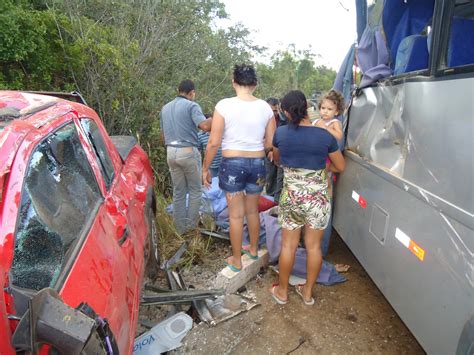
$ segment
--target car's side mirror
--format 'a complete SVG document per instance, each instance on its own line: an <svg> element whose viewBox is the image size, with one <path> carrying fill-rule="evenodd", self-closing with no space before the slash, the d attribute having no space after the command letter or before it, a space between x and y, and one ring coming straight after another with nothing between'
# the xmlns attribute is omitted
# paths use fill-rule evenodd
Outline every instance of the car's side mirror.
<svg viewBox="0 0 474 355"><path fill-rule="evenodd" d="M108 354L115 353L110 349L106 348L105 341L99 334L99 330L100 326L97 321L84 313L65 304L60 298L56 291L50 288L45 288L38 292L29 302L29 308L25 313L20 322L13 336L12 342L17 351L26 351L37 355L41 345L49 344L60 353L65 354Z"/></svg>

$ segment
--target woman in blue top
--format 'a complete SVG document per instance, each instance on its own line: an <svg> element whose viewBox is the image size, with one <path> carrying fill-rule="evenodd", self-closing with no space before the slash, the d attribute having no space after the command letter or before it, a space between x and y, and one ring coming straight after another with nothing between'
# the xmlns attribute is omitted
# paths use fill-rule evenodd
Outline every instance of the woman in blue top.
<svg viewBox="0 0 474 355"><path fill-rule="evenodd" d="M305 285L297 285L295 289L306 305L314 304L312 290L322 265L322 256L320 245L324 230L328 224L331 210L326 173L326 157L330 159L329 171L340 172L345 169L345 161L339 149L336 139L326 130L312 125L308 117L306 96L300 91L296 90L288 93L281 101L281 108L289 120L289 124L278 128L273 139L273 158L284 168L284 180L282 193L280 199L279 222L282 226L282 246L279 261L279 284L273 285L271 292L276 302L283 304L287 303L289 277L293 266L296 250L300 241L301 228L305 228L304 240L307 253L307 279Z"/></svg>

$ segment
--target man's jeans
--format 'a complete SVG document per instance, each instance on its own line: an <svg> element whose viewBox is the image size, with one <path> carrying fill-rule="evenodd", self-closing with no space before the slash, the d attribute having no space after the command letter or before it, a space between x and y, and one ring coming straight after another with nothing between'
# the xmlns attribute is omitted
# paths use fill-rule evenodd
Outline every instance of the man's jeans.
<svg viewBox="0 0 474 355"><path fill-rule="evenodd" d="M181 234L192 228L196 227L198 223L200 205L201 203L202 186L201 165L201 155L196 147L173 147L167 146L167 161L171 176L173 187L173 218L177 232ZM186 206L186 195L189 194L188 206Z"/></svg>

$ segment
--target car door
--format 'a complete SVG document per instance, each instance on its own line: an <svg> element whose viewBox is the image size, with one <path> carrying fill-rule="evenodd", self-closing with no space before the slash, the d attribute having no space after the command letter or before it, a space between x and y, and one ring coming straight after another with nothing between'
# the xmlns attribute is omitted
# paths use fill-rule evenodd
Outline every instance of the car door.
<svg viewBox="0 0 474 355"><path fill-rule="evenodd" d="M103 188L105 211L104 219L107 220L107 233L113 236L122 254L126 260L127 269L123 270L126 281L127 297L122 302L128 305L131 324L129 338L133 338L138 317L139 297L142 286L144 267L144 243L147 232L144 209L146 196L146 188L151 182L143 179L130 169L128 162L123 162L102 125L97 119L86 117L80 117L79 123L88 143L98 167L103 180L102 188ZM143 166L142 171L139 175L143 175Z"/></svg>
<svg viewBox="0 0 474 355"><path fill-rule="evenodd" d="M42 140L34 149L30 157L22 188L19 215L15 235L15 246L10 278L13 287L34 290L39 290L45 287L53 287L59 292L66 303L75 308L82 302L86 302L100 315L108 319L121 351L125 353L131 348L130 327L130 292L127 287L128 263L115 237L110 231L115 225L107 217L107 207L96 176L90 162L91 157L84 147L74 121L69 121Z"/></svg>
<svg viewBox="0 0 474 355"><path fill-rule="evenodd" d="M135 288L138 281L138 270L141 266L142 262L143 236L139 234L147 231L137 231L135 227L135 223L143 222L144 218L143 207L143 202L136 194L140 194L139 183L135 176L129 173L127 170L106 133L102 131L98 124L94 119L85 117L79 120L82 129L87 139L104 182L103 187L108 216L115 226L115 237L129 263L133 266L129 270L130 287Z"/></svg>

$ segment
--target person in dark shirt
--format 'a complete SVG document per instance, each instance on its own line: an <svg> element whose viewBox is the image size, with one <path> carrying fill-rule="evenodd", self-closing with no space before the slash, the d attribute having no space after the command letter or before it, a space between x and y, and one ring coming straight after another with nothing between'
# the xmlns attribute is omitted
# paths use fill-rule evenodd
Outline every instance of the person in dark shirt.
<svg viewBox="0 0 474 355"><path fill-rule="evenodd" d="M265 165L267 173L265 189L265 193L270 196L274 197L274 201L278 204L281 193L281 191L283 184L283 169L274 164L272 154L268 154L265 160ZM286 118L280 109L280 100L274 97L266 98L266 101L270 106L273 112L273 117L275 121L276 127L288 124Z"/></svg>
<svg viewBox="0 0 474 355"><path fill-rule="evenodd" d="M279 221L282 227L282 246L279 261L279 284L273 285L271 289L272 297L280 304L286 304L288 297L288 284L301 234L301 228L305 229L305 245L307 252L307 277L306 284L296 286L295 290L300 296L306 305L314 304L312 290L322 265L322 255L320 246L324 231L328 224L330 218L331 206L329 198L326 168L326 159L329 155L330 162L329 171L340 172L345 169L345 162L336 140L327 130L312 126L307 110L307 101L305 96L301 91L295 90L288 93L281 101L281 108L289 120L289 125L278 127L273 139L273 155L275 162L284 168L284 179L283 188L280 200Z"/></svg>
<svg viewBox="0 0 474 355"><path fill-rule="evenodd" d="M211 178L218 177L219 168L222 158L222 152L221 148L219 148L214 159L213 160L209 168L209 170L212 176L213 177ZM210 133L202 130L201 129L198 133L199 149L200 151L203 156L206 150L210 135ZM213 116L210 114L205 114L206 119L207 118L211 118Z"/></svg>

